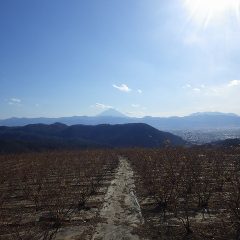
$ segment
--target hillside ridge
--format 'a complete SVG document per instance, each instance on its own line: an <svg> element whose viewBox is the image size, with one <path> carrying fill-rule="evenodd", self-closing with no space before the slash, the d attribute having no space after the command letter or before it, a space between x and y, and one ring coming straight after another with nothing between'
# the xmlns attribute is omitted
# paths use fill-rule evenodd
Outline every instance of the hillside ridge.
<svg viewBox="0 0 240 240"><path fill-rule="evenodd" d="M167 144L174 146L184 145L187 143L181 138L168 132L160 131L146 124L142 123L119 124L115 125L106 124L96 125L83 125L81 124L69 126L59 123L55 123L50 125L42 124L33 124L20 127L0 127L0 152L29 151L36 151L56 149L71 149L86 148L107 147L111 148L146 147L163 147Z"/></svg>

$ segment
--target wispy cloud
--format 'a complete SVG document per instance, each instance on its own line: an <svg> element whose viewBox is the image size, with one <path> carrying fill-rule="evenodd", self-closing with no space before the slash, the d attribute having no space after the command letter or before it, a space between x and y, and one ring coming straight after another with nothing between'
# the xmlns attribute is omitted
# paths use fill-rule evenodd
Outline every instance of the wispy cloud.
<svg viewBox="0 0 240 240"><path fill-rule="evenodd" d="M190 84L186 84L181 88L186 89L188 89L193 91L196 92L201 92L203 88L204 90L205 86L204 84L199 85L201 86L195 87L194 87Z"/></svg>
<svg viewBox="0 0 240 240"><path fill-rule="evenodd" d="M236 88L240 86L240 80L232 80L227 83L217 86L210 87L206 87L206 91L210 92L209 91L209 90L215 95L223 96L227 94L227 95L231 95L234 96L234 94L237 90Z"/></svg>
<svg viewBox="0 0 240 240"><path fill-rule="evenodd" d="M240 81L232 80L228 81L224 81L226 82L222 83L211 85L207 85L202 88L197 86L197 88L201 88L201 91L196 92L191 89L187 90L191 92L190 93L187 97L193 97L194 101L195 99L197 104L195 107L199 111L211 111L232 112L239 113L239 107L238 107L240 103L239 93L240 85ZM191 94L192 91L195 94Z"/></svg>
<svg viewBox="0 0 240 240"><path fill-rule="evenodd" d="M140 94L142 94L142 90L141 89L137 89L137 92Z"/></svg>
<svg viewBox="0 0 240 240"><path fill-rule="evenodd" d="M139 108L141 106L138 104L131 104L131 107L135 108Z"/></svg>
<svg viewBox="0 0 240 240"><path fill-rule="evenodd" d="M103 109L101 110L113 108L112 106L103 104L101 103L97 103L94 105L92 106L98 109Z"/></svg>
<svg viewBox="0 0 240 240"><path fill-rule="evenodd" d="M240 80L232 80L223 84L208 86L206 86L203 84L196 86L193 87L192 85L188 84L185 85L181 88L189 90L196 93L205 95L206 96L213 96L224 97L229 96L231 95L232 97L235 96L235 92L237 91L237 87L240 87Z"/></svg>
<svg viewBox="0 0 240 240"><path fill-rule="evenodd" d="M12 98L8 100L8 104L11 105L20 105L22 101L20 100L22 99L16 98Z"/></svg>
<svg viewBox="0 0 240 240"><path fill-rule="evenodd" d="M125 92L130 92L131 90L126 84L122 84L118 86L118 85L113 84L112 86L120 91Z"/></svg>
<svg viewBox="0 0 240 240"><path fill-rule="evenodd" d="M185 84L185 85L181 87L185 89L187 88L191 88L193 87L189 84Z"/></svg>
<svg viewBox="0 0 240 240"><path fill-rule="evenodd" d="M230 81L228 85L229 87L240 86L240 80L234 80Z"/></svg>
<svg viewBox="0 0 240 240"><path fill-rule="evenodd" d="M16 98L12 98L9 100L16 103L20 103L21 101L21 99Z"/></svg>
<svg viewBox="0 0 240 240"><path fill-rule="evenodd" d="M200 92L202 90L199 88L193 88L192 90L196 92Z"/></svg>

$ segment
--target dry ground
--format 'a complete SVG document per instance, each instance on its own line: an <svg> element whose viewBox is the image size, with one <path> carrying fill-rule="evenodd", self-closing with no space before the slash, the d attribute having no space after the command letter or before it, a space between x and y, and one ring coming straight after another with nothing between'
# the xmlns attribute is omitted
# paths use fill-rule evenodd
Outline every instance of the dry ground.
<svg viewBox="0 0 240 240"><path fill-rule="evenodd" d="M107 193L105 197L105 201L100 213L100 217L104 219L104 222L98 224L92 239L94 240L98 240L102 239L107 240L127 239L136 240L141 239L136 235L132 232L143 223L143 221L139 204L134 193L135 184L134 186L133 172L127 160L123 158L120 158L119 166L114 179L108 189Z"/></svg>
<svg viewBox="0 0 240 240"><path fill-rule="evenodd" d="M143 222L140 207L134 192L135 187L134 183L133 172L128 161L124 158L120 157L119 161L119 165L116 172L114 177L110 185L104 198L103 205L99 213L95 213L96 215L96 222L93 222L91 228L89 225L85 227L81 226L81 227L76 226L72 227L66 227L60 230L57 235L56 240L84 240L88 239L97 240L125 240L129 239L134 240L142 239L134 233L137 228L140 227Z"/></svg>

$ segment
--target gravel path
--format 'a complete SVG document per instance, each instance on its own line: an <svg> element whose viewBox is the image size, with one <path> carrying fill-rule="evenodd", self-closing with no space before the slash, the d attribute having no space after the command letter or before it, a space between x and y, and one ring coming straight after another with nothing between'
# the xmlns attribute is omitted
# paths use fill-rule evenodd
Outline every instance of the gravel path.
<svg viewBox="0 0 240 240"><path fill-rule="evenodd" d="M143 221L139 204L134 193L134 188L135 188L133 176L133 172L128 161L124 158L120 158L120 162L114 179L108 189L105 199L103 207L100 212L100 217L104 219L103 222L98 224L94 235L93 236L92 240L118 240L122 239L127 240L136 240L141 239L136 235L131 232L137 227L140 226Z"/></svg>

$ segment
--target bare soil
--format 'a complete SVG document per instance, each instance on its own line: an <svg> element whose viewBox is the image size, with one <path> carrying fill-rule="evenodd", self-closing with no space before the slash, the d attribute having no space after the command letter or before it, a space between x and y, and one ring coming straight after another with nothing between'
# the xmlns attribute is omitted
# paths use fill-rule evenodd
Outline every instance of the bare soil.
<svg viewBox="0 0 240 240"><path fill-rule="evenodd" d="M134 240L142 239L136 234L138 228L143 224L143 219L141 213L140 207L134 192L135 187L134 183L133 172L128 161L124 158L120 157L120 161L115 177L112 181L109 187L105 197L103 206L100 212L100 217L104 220L100 223L98 223L92 238L92 240L118 240L122 239L127 240L129 239Z"/></svg>

